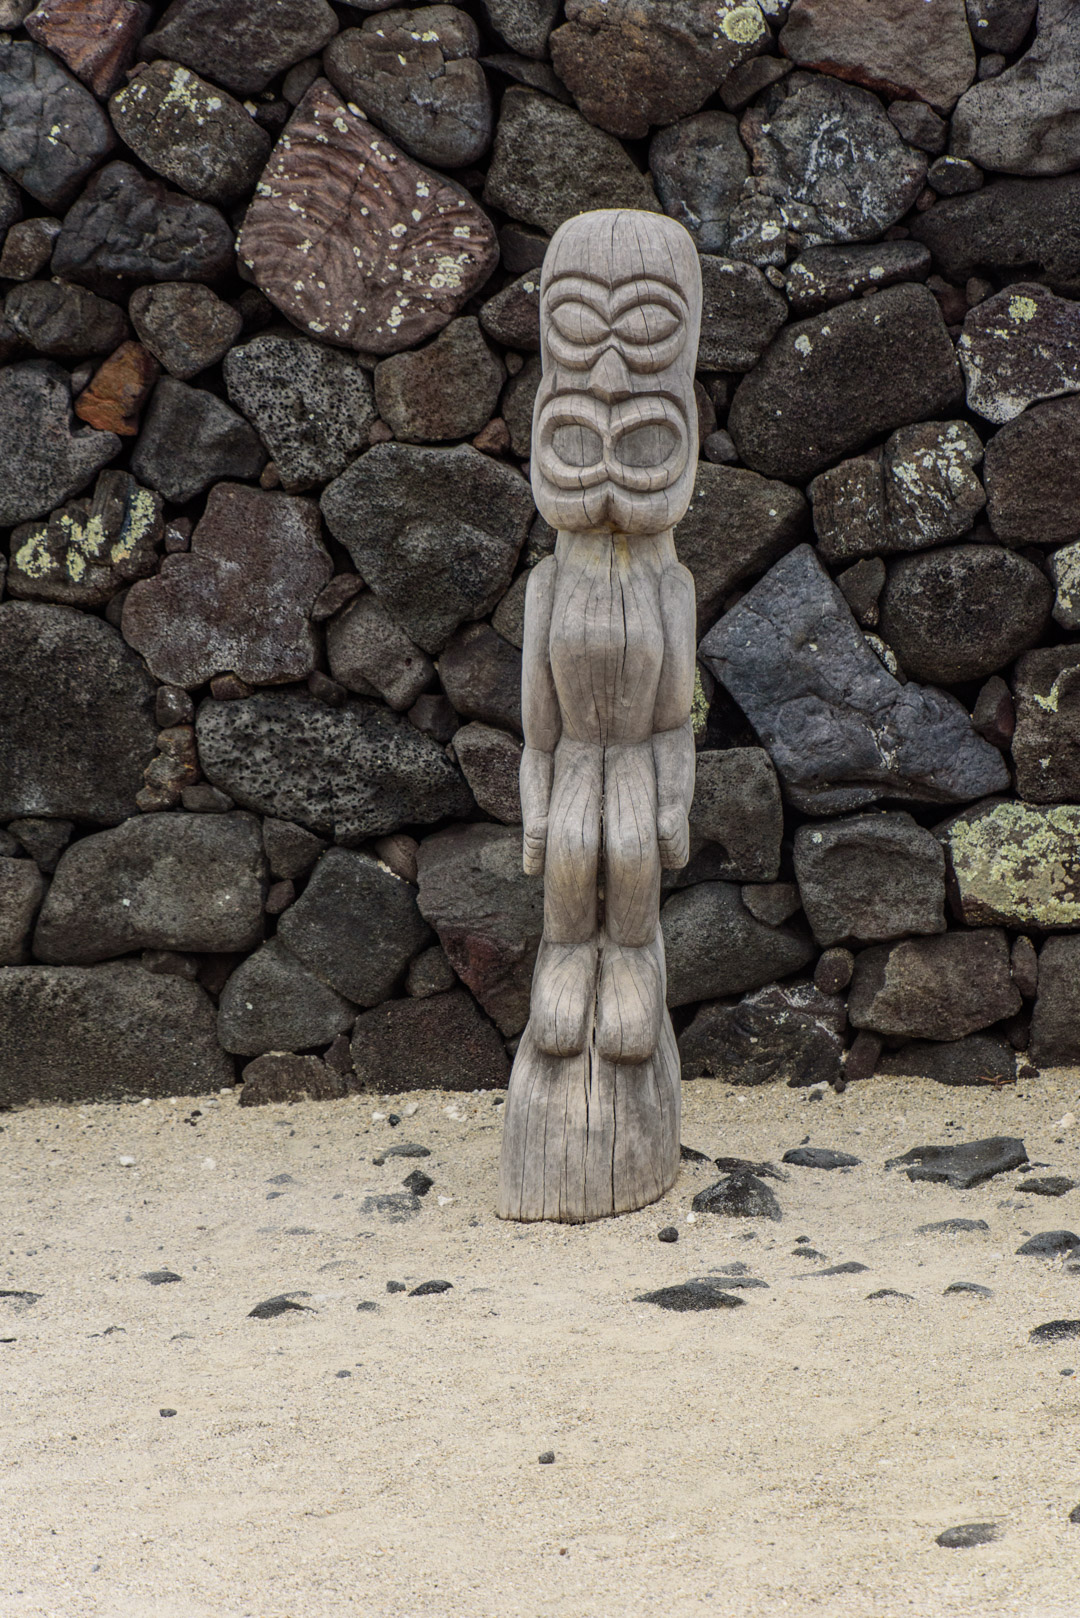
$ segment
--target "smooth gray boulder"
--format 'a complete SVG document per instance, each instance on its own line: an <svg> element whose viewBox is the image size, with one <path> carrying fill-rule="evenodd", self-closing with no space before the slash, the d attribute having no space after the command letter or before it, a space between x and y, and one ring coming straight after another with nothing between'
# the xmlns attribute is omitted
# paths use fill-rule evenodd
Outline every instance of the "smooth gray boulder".
<svg viewBox="0 0 1080 1618"><path fill-rule="evenodd" d="M883 812L802 825L795 831L793 859L803 907L818 943L825 947L846 941L881 942L911 933L932 934L945 932L945 859L939 840L905 812Z"/></svg>
<svg viewBox="0 0 1080 1618"><path fill-rule="evenodd" d="M1022 1000L1010 974L1008 939L998 928L906 939L898 943L874 946L858 954L848 998L848 1015L853 1025L879 1034L919 1039L952 1040L981 1030L1020 1011Z"/></svg>

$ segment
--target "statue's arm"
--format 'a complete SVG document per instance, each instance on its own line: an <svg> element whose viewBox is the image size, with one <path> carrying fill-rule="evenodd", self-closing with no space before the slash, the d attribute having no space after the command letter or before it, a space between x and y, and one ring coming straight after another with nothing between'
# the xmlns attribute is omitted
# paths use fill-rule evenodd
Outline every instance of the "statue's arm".
<svg viewBox="0 0 1080 1618"><path fill-rule="evenodd" d="M561 733L561 717L549 659L549 643L556 575L556 559L549 556L533 567L526 590L522 663L522 717L525 744L519 774L523 827L523 865L527 875L543 874L555 748Z"/></svg>
<svg viewBox="0 0 1080 1618"><path fill-rule="evenodd" d="M695 672L696 634L696 604L693 578L688 569L678 564L664 571L660 581L660 604L664 635L664 655L654 712L653 748L658 794L657 830L662 866L679 869L689 859L689 834L688 817L694 791L695 751L691 719Z"/></svg>

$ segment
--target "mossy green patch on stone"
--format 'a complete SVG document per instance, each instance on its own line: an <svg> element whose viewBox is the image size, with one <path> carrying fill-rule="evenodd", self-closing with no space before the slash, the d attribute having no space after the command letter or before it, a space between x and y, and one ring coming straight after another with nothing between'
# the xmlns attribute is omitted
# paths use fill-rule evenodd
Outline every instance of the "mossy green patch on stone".
<svg viewBox="0 0 1080 1618"><path fill-rule="evenodd" d="M965 920L969 924L1001 923L1017 927L1080 928L1080 806L1060 804L1041 807L1019 802L1003 802L954 821L944 834Z"/></svg>

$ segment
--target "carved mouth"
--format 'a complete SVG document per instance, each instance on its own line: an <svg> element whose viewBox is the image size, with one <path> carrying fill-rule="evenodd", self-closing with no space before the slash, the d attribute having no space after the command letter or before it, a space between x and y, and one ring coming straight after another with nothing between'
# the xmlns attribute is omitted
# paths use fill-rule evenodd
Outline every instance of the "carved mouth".
<svg viewBox="0 0 1080 1618"><path fill-rule="evenodd" d="M645 494L661 491L675 483L686 467L689 451L689 435L683 414L673 399L657 394L643 394L609 405L587 394L564 393L555 396L542 407L537 425L537 445L544 477L558 488L578 490L593 489L605 483L625 492Z"/></svg>

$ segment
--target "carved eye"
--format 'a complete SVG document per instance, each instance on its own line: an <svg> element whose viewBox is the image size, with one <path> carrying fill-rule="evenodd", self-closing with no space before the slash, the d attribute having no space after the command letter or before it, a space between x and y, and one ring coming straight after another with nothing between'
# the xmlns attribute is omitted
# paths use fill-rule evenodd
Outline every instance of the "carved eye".
<svg viewBox="0 0 1080 1618"><path fill-rule="evenodd" d="M651 345L664 341L676 331L680 324L679 315L656 301L632 306L614 321L613 331L623 342L637 346Z"/></svg>
<svg viewBox="0 0 1080 1618"><path fill-rule="evenodd" d="M604 340L609 334L609 325L590 305L577 301L568 301L559 305L552 311L551 320L558 332L571 343L582 346L592 346Z"/></svg>
<svg viewBox="0 0 1080 1618"><path fill-rule="evenodd" d="M602 458L603 446L599 435L590 428L575 424L559 426L552 436L553 449L565 466L588 467L596 465Z"/></svg>
<svg viewBox="0 0 1080 1618"><path fill-rule="evenodd" d="M679 437L671 426L663 422L654 422L633 427L619 438L616 448L616 455L621 464L628 467L648 468L657 467L665 463L679 444Z"/></svg>

